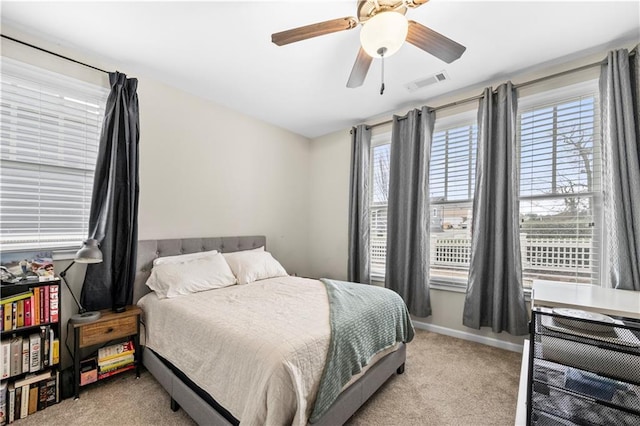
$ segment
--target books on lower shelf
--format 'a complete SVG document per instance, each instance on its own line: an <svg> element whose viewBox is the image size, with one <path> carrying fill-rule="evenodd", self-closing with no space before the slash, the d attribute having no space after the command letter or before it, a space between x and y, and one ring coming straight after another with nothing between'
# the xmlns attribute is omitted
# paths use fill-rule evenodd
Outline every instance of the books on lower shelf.
<svg viewBox="0 0 640 426"><path fill-rule="evenodd" d="M5 422L12 423L16 420L24 418L51 405L59 402L60 398L59 382L60 378L59 371L47 371L42 373L28 375L23 378L12 383L8 383L5 397L6 401Z"/></svg>
<svg viewBox="0 0 640 426"><path fill-rule="evenodd" d="M102 373L98 373L98 380L104 379L111 376L127 371L131 370L135 368L135 364L128 364L128 365L121 367L117 369Z"/></svg>
<svg viewBox="0 0 640 426"><path fill-rule="evenodd" d="M88 382L92 376L89 372L96 371L98 380L135 368L135 346L132 340L127 341L104 347L99 349L97 360L91 363L91 360L84 361L87 368L85 372Z"/></svg>
<svg viewBox="0 0 640 426"><path fill-rule="evenodd" d="M134 346L133 341L129 340L128 341L119 343L101 348L98 351L98 361L99 365L104 364L111 360L125 356L125 355L134 354L135 350Z"/></svg>
<svg viewBox="0 0 640 426"><path fill-rule="evenodd" d="M0 299L0 309L2 312L2 321L0 321L0 327L2 331L9 331L42 324L55 323L59 322L59 285L54 284L31 288L27 291Z"/></svg>
<svg viewBox="0 0 640 426"><path fill-rule="evenodd" d="M0 378L5 379L25 373L36 372L44 368L55 365L59 363L59 339L55 337L54 331L51 326L41 326L39 332L35 332L29 335L19 336L14 336L9 339L5 339L0 342L1 361L0 368Z"/></svg>

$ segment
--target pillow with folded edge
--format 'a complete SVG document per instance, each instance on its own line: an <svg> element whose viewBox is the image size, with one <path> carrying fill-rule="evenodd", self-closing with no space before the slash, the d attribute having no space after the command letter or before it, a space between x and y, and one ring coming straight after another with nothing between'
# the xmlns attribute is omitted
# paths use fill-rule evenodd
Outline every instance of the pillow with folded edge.
<svg viewBox="0 0 640 426"><path fill-rule="evenodd" d="M207 251L178 255L159 257L153 260L153 266L161 264L175 264L202 258L207 258L213 256L219 252L216 250L210 250L212 251Z"/></svg>
<svg viewBox="0 0 640 426"><path fill-rule="evenodd" d="M146 285L157 294L160 299L171 298L192 293L221 288L237 284L236 278L225 259L219 252L204 258L199 258L179 263L162 263L154 266L148 279Z"/></svg>
<svg viewBox="0 0 640 426"><path fill-rule="evenodd" d="M227 253L222 253L237 279L239 284L247 284L256 281L275 277L288 276L288 274L279 262L267 251L253 250L242 251Z"/></svg>

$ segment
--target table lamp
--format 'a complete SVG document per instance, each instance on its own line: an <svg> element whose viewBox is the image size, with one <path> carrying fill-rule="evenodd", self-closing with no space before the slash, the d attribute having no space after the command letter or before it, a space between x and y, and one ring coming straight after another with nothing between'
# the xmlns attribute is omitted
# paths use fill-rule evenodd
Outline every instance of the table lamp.
<svg viewBox="0 0 640 426"><path fill-rule="evenodd" d="M66 272L76 263L82 263L86 264L95 263L101 263L103 259L102 253L98 246L97 240L93 239L88 239L83 242L83 245L77 252L72 263L59 274L69 291L78 307L78 313L71 316L70 321L73 323L82 323L95 321L100 318L101 314L97 311L88 311L82 307L66 280Z"/></svg>

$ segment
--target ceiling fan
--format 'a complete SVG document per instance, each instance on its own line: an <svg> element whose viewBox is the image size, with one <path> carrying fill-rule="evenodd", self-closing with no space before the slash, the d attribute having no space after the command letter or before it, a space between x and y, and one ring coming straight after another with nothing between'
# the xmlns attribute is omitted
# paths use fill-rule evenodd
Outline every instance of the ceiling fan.
<svg viewBox="0 0 640 426"><path fill-rule="evenodd" d="M462 55L466 48L460 44L429 28L405 17L408 8L417 8L430 0L357 0L357 11L358 19L351 17L340 18L304 26L272 34L272 42L280 46L335 32L353 29L360 24L362 28L360 33L361 45L346 86L353 89L362 85L372 62L373 58L382 58L384 67L384 58L393 55L406 41L440 59L448 63L455 61ZM383 83L381 94L384 89Z"/></svg>

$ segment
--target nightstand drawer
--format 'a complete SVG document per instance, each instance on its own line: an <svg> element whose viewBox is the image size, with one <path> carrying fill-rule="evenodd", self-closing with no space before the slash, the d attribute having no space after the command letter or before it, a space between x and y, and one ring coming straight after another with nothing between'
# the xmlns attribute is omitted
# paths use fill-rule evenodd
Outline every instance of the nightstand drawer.
<svg viewBox="0 0 640 426"><path fill-rule="evenodd" d="M86 325L80 329L79 346L84 347L99 343L102 343L110 340L137 334L137 316L129 316L121 318L116 318L106 321L100 321L93 324Z"/></svg>

